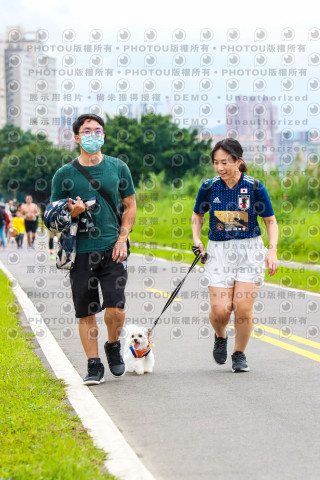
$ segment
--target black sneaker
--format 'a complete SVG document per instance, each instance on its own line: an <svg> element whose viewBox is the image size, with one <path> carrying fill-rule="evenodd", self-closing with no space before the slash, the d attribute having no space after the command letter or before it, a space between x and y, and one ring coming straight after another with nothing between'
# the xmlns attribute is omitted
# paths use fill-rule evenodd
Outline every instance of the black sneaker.
<svg viewBox="0 0 320 480"><path fill-rule="evenodd" d="M214 360L219 364L225 364L228 356L227 350L228 334L227 334L226 338L218 337L217 337L215 333L215 339L213 353Z"/></svg>
<svg viewBox="0 0 320 480"><path fill-rule="evenodd" d="M100 358L90 358L92 359L88 359L88 372L86 376L83 381L84 386L85 385L96 385L104 382L104 365L101 363Z"/></svg>
<svg viewBox="0 0 320 480"><path fill-rule="evenodd" d="M245 372L250 371L250 369L247 364L246 357L244 353L239 351L236 351L232 356L232 372Z"/></svg>
<svg viewBox="0 0 320 480"><path fill-rule="evenodd" d="M116 377L122 377L125 373L125 366L120 350L120 341L118 341L111 343L106 342L104 346L105 351L111 373Z"/></svg>

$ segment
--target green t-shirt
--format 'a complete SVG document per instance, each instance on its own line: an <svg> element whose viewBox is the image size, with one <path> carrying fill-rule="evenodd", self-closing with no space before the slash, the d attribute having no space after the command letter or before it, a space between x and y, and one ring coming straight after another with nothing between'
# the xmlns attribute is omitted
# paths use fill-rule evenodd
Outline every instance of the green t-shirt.
<svg viewBox="0 0 320 480"><path fill-rule="evenodd" d="M93 221L96 227L93 233L81 233L76 236L76 252L80 253L98 251L112 249L116 243L119 233L119 224L116 216L109 204L104 199L93 187L85 177L72 165L69 163L59 169L55 174L52 180L51 202L65 198L70 197L75 200L77 196L86 199L96 196L101 207L92 212ZM88 167L84 167L93 177L101 182L101 186L111 197L116 206L119 202L118 192L122 198L125 198L135 193L132 178L128 166L122 161L116 158L105 155L103 155L103 160L97 165Z"/></svg>

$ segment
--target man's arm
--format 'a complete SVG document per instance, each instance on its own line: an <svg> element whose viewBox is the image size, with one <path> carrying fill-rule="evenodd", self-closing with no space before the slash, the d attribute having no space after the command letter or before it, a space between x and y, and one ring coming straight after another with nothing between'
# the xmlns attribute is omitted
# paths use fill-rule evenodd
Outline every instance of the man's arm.
<svg viewBox="0 0 320 480"><path fill-rule="evenodd" d="M65 174L63 170L62 173L60 168L59 170L57 170L52 179L51 189L51 193L50 202L52 202L63 199L67 197L67 193L65 189L63 187L63 183L65 180Z"/></svg>
<svg viewBox="0 0 320 480"><path fill-rule="evenodd" d="M22 204L20 208L20 211L23 218L25 219L26 215L25 208L24 209L24 204Z"/></svg>
<svg viewBox="0 0 320 480"><path fill-rule="evenodd" d="M62 188L62 183L64 179L63 175L59 169L55 174L52 180L51 197L49 202L53 202L65 198L67 194L66 190ZM78 195L75 202L71 199L73 198L69 198L68 204L68 208L71 214L71 218L73 218L84 212L86 208L81 198Z"/></svg>
<svg viewBox="0 0 320 480"><path fill-rule="evenodd" d="M119 235L116 243L113 249L112 259L118 263L122 262L127 256L127 245L126 243L131 230L135 222L136 214L136 200L135 193L129 196L122 199L125 209L122 217L122 221Z"/></svg>
<svg viewBox="0 0 320 480"><path fill-rule="evenodd" d="M38 205L36 204L34 204L34 212L37 217L40 215L40 211Z"/></svg>

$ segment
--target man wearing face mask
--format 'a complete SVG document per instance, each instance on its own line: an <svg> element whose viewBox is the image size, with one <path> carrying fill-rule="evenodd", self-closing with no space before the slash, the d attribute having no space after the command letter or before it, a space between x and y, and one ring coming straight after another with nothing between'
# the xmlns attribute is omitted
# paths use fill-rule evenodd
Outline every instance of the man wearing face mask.
<svg viewBox="0 0 320 480"><path fill-rule="evenodd" d="M51 202L69 197L68 206L72 219L85 211L84 199L96 196L99 206L92 214L94 229L88 232L76 233L76 256L75 263L70 273L71 287L76 316L79 320L79 331L82 344L88 359L88 371L83 384L90 385L98 384L104 381L104 366L100 359L98 351L96 314L106 308L104 318L107 327L108 339L104 347L111 373L117 377L124 376L125 368L121 354L119 336L124 323L125 287L127 280L127 240L135 220L136 212L135 192L130 172L126 164L119 159L102 154L101 149L105 139L104 122L102 118L93 114L83 114L73 123L74 139L80 146L81 153L76 159L60 168L53 177L52 184ZM90 183L83 173L77 169L77 162L97 183L109 196L114 204L118 206L120 193L124 209L120 228L117 217L107 200ZM103 300L102 307L100 304L98 287L100 283Z"/></svg>

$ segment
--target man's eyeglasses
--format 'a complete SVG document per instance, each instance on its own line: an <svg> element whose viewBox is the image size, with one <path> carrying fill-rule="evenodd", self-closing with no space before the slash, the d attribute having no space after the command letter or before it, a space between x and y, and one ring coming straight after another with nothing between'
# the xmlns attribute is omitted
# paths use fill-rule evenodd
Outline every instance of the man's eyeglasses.
<svg viewBox="0 0 320 480"><path fill-rule="evenodd" d="M79 137L80 135L80 134L85 135L92 135L90 134L100 135L104 133L103 129L102 128L98 128L94 130L88 129L84 129L81 133L79 130Z"/></svg>

